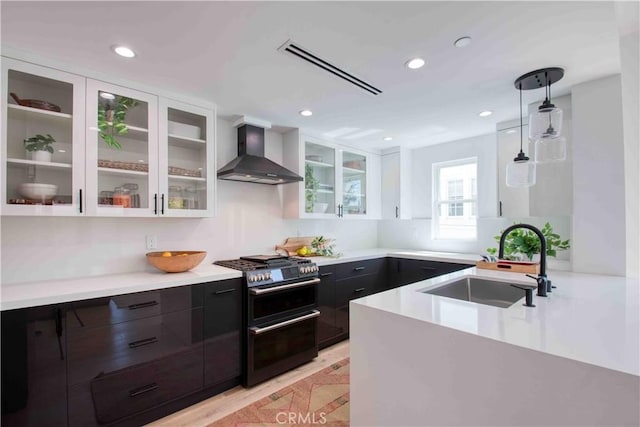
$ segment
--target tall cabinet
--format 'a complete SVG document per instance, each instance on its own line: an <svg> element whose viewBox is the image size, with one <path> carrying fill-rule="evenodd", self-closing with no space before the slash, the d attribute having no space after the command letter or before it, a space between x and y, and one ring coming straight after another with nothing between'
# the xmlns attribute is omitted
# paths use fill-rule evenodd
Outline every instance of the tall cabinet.
<svg viewBox="0 0 640 427"><path fill-rule="evenodd" d="M154 217L162 216L209 217L215 214L215 109L205 105L196 105L133 89L3 57L2 95L6 101L2 105L2 193L1 214L6 215L36 215Z"/></svg>
<svg viewBox="0 0 640 427"><path fill-rule="evenodd" d="M301 134L297 129L284 135L284 166L303 176L305 180L298 184L291 184L284 186L285 209L285 218L380 218L380 156Z"/></svg>

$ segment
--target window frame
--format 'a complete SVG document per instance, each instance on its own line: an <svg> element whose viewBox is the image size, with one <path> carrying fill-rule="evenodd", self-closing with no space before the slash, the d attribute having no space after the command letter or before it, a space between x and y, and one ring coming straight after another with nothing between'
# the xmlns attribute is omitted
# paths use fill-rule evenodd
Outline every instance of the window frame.
<svg viewBox="0 0 640 427"><path fill-rule="evenodd" d="M478 201L479 201L477 184L478 182L478 156L440 162L434 162L432 165L432 240L439 240L464 241L477 241L478 237L477 223L478 217ZM441 174L442 169L459 166L470 165L475 163L476 171L475 177L470 180L471 182L475 181L476 185L475 190L475 197L469 198L443 199L440 194ZM471 203L470 212L475 213L467 217L473 218L473 236L455 237L443 235L441 227L441 216L440 214L442 205L450 205L446 208L450 208L453 203L462 204L464 212L464 203ZM464 195L465 187L468 183L463 180L462 189ZM469 194L474 194L472 188ZM465 218L464 214L458 218Z"/></svg>

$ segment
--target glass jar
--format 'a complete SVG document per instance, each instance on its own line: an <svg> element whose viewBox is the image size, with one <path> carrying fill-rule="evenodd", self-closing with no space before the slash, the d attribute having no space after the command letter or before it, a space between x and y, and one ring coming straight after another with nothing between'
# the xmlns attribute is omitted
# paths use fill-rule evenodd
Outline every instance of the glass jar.
<svg viewBox="0 0 640 427"><path fill-rule="evenodd" d="M184 208L187 209L198 209L197 196L197 190L192 187L188 187L190 188L185 188L183 193L184 199Z"/></svg>
<svg viewBox="0 0 640 427"><path fill-rule="evenodd" d="M168 208L173 209L184 209L184 201L182 189L180 186L169 186L168 190L169 190Z"/></svg>
<svg viewBox="0 0 640 427"><path fill-rule="evenodd" d="M112 191L101 191L99 194L99 202L98 200L99 205L113 205L113 200L114 192Z"/></svg>
<svg viewBox="0 0 640 427"><path fill-rule="evenodd" d="M122 185L123 190L124 189L128 189L130 191L131 207L134 208L140 208L140 197L137 191L139 187L137 183L126 183Z"/></svg>
<svg viewBox="0 0 640 427"><path fill-rule="evenodd" d="M126 188L121 187L117 187L114 189L113 200L113 205L121 206L124 208L131 208L131 199L130 190Z"/></svg>

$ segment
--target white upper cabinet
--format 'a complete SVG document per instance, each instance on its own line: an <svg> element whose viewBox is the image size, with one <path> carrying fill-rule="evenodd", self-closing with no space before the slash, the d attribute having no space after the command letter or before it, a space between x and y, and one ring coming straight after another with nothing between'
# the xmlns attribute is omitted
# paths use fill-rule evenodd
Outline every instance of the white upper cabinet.
<svg viewBox="0 0 640 427"><path fill-rule="evenodd" d="M2 189L2 215L71 215L146 217L168 216L191 217L212 217L215 211L215 109L173 100L152 94L43 67L3 58L2 93L7 102L2 104Z"/></svg>
<svg viewBox="0 0 640 427"><path fill-rule="evenodd" d="M215 130L214 111L165 98L160 98L159 170L160 178L159 184L161 195L165 195L166 203L162 204L163 210L162 215L186 217L213 217L215 209L215 189L216 177L214 140Z"/></svg>
<svg viewBox="0 0 640 427"><path fill-rule="evenodd" d="M304 182L284 185L285 218L380 218L380 156L331 143L300 134L296 129L284 135L284 166L304 177Z"/></svg>
<svg viewBox="0 0 640 427"><path fill-rule="evenodd" d="M108 216L156 216L162 209L158 181L158 102L156 96L94 80L87 80L87 117L86 140L87 188L87 209L89 215Z"/></svg>
<svg viewBox="0 0 640 427"><path fill-rule="evenodd" d="M2 196L1 211L3 215L63 215L68 216L84 214L85 208L82 203L85 174L84 162L85 78L76 75L10 59L2 58L2 142L1 146Z"/></svg>
<svg viewBox="0 0 640 427"><path fill-rule="evenodd" d="M382 219L411 219L411 163L410 150L400 147L396 147L387 151L382 154Z"/></svg>

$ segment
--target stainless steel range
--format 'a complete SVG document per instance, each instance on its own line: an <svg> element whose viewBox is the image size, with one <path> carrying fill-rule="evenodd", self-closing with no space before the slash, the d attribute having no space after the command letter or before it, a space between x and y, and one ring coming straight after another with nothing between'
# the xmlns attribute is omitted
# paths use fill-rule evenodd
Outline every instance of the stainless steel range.
<svg viewBox="0 0 640 427"><path fill-rule="evenodd" d="M320 282L317 265L307 259L286 257L278 255L245 256L235 260L216 261L215 264L243 271L244 285L243 297L245 310L243 314L244 347L243 374L243 386L249 387L287 371L316 357L318 353L317 319L320 314L318 309L317 286Z"/></svg>

